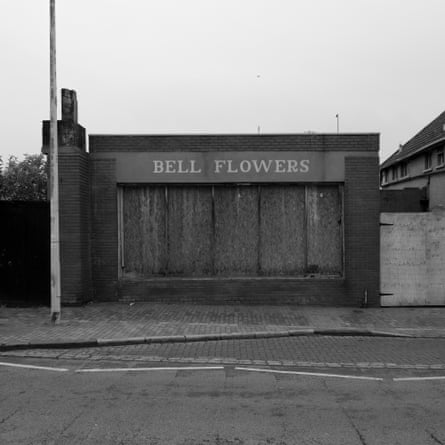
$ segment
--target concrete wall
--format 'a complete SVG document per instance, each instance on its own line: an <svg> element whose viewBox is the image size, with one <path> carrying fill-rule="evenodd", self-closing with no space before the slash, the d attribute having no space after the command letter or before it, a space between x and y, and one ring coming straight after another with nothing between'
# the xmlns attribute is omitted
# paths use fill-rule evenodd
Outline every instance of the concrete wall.
<svg viewBox="0 0 445 445"><path fill-rule="evenodd" d="M445 305L445 282L444 278L445 264L445 210L439 210L434 212L422 213L381 213L381 290L382 294L381 301L382 306L408 306Z"/></svg>

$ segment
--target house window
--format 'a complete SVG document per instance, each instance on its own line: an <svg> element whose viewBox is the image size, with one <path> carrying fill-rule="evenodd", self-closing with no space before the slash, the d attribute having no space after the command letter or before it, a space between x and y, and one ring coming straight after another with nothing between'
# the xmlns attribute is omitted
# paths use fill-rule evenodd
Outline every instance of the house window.
<svg viewBox="0 0 445 445"><path fill-rule="evenodd" d="M442 149L438 151L437 156L437 167L440 167L445 165L444 149Z"/></svg>
<svg viewBox="0 0 445 445"><path fill-rule="evenodd" d="M432 154L430 153L426 153L425 156L425 168L423 169L427 170L430 170L432 167Z"/></svg>
<svg viewBox="0 0 445 445"><path fill-rule="evenodd" d="M392 180L397 180L398 178L398 166L393 166L392 169Z"/></svg>
<svg viewBox="0 0 445 445"><path fill-rule="evenodd" d="M407 164L406 162L402 162L401 165L401 177L406 177L408 175L408 171Z"/></svg>
<svg viewBox="0 0 445 445"><path fill-rule="evenodd" d="M387 179L388 174L387 176L387 171L386 169L381 171L381 185L385 184L386 183L388 178Z"/></svg>

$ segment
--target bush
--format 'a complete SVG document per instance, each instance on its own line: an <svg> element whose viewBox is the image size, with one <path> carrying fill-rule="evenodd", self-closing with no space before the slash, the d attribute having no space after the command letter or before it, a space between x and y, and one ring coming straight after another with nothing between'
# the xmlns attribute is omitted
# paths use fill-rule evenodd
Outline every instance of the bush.
<svg viewBox="0 0 445 445"><path fill-rule="evenodd" d="M42 154L36 154L34 155L25 155L23 160L20 162L16 156L10 156L4 164L0 156L0 200L42 201L47 200L47 188L48 178L46 157Z"/></svg>

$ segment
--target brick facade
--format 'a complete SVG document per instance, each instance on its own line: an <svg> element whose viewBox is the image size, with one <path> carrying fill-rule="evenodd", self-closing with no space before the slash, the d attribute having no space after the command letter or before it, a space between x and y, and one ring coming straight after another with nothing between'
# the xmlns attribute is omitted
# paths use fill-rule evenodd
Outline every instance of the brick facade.
<svg viewBox="0 0 445 445"><path fill-rule="evenodd" d="M90 136L90 146L92 165L93 203L93 274L95 286L95 298L100 300L115 299L126 301L141 299L145 301L192 302L208 303L289 304L344 305L360 306L366 304L373 306L379 305L379 222L380 200L378 177L378 135L341 135L337 136L291 135L280 135L267 137L243 136L221 136L206 136ZM331 279L304 278L200 279L156 278L143 280L118 279L118 243L116 183L112 159L96 159L96 153L153 150L157 151L206 150L211 147L217 150L234 149L230 142L254 150L269 149L298 151L312 147L325 151L336 150L362 152L366 156L347 156L345 163L344 202L344 224L345 264L344 277ZM302 145L294 145L303 141Z"/></svg>

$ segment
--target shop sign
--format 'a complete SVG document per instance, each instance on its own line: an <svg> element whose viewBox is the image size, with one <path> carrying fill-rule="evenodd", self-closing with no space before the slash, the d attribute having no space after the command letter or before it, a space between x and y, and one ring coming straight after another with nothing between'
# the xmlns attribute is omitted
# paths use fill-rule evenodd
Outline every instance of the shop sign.
<svg viewBox="0 0 445 445"><path fill-rule="evenodd" d="M211 168L211 172L205 172L206 174L223 175L244 174L251 173L258 174L305 173L309 172L310 166L310 159L305 159L301 160L295 159L243 159L239 160L229 159L216 159L210 164L205 166ZM203 174L204 164L200 165L197 160L193 159L188 160L180 159L167 159L167 160L153 159L152 172L154 175L159 174Z"/></svg>
<svg viewBox="0 0 445 445"><path fill-rule="evenodd" d="M344 161L346 156L350 156L351 152L291 151L225 151L211 152L118 152L96 154L97 158L112 157L116 160L116 178L118 183L215 183L248 182L340 182L344 180Z"/></svg>

